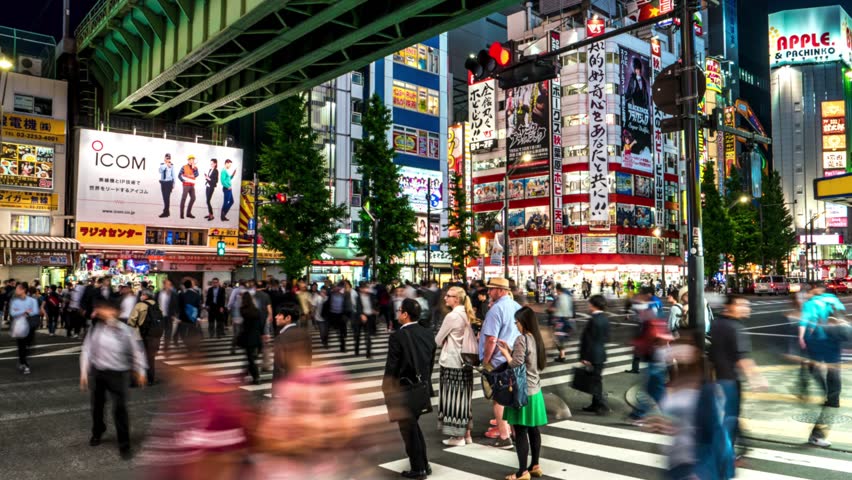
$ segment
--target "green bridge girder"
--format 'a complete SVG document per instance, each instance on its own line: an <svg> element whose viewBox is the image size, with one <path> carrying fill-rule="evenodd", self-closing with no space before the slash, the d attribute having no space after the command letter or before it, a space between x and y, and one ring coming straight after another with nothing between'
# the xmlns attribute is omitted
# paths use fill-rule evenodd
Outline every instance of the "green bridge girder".
<svg viewBox="0 0 852 480"><path fill-rule="evenodd" d="M75 33L80 56L89 59L90 69L105 91L108 110L148 117L167 117L177 121L219 125L249 114L406 47L503 9L519 0L102 0L89 13Z"/></svg>

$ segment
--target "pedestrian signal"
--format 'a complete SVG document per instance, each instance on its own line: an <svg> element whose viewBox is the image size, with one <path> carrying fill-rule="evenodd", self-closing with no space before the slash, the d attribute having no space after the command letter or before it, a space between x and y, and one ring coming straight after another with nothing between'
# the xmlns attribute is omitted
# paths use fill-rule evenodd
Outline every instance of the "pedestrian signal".
<svg viewBox="0 0 852 480"><path fill-rule="evenodd" d="M221 240L217 242L217 255L219 256L223 256L225 255L226 247L226 242Z"/></svg>

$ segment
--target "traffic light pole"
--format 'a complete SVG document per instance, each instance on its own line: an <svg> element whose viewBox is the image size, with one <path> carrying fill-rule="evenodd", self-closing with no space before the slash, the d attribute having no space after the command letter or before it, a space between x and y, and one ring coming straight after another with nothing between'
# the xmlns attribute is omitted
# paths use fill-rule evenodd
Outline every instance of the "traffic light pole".
<svg viewBox="0 0 852 480"><path fill-rule="evenodd" d="M260 203L259 200L259 184L257 172L255 172L253 178L254 200L253 218L254 228L254 234L252 237L252 259L253 279L256 283L258 279L258 233L259 229L258 222L258 212Z"/></svg>
<svg viewBox="0 0 852 480"><path fill-rule="evenodd" d="M692 20L695 9L694 0L681 0L679 7L682 56L681 92L683 96L680 100L682 111L684 130L684 148L686 165L687 185L688 267L688 288L689 320L690 325L695 331L696 345L703 351L705 340L705 318L706 314L704 292L704 271L700 188L699 181L701 164L699 160L698 141L699 116L698 107L698 69L695 59L695 41Z"/></svg>

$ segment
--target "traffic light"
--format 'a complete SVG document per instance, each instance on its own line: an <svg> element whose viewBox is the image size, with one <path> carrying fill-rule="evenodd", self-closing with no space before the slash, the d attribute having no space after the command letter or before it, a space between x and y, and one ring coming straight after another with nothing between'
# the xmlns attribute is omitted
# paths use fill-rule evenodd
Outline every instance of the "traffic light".
<svg viewBox="0 0 852 480"><path fill-rule="evenodd" d="M504 43L494 41L487 50L483 49L476 56L472 55L465 61L465 68L470 71L473 81L480 81L489 78L496 77L504 69L511 66L515 61L514 44L512 41Z"/></svg>
<svg viewBox="0 0 852 480"><path fill-rule="evenodd" d="M287 203L288 198L286 193L276 193L275 195L275 199L277 203Z"/></svg>
<svg viewBox="0 0 852 480"><path fill-rule="evenodd" d="M226 247L226 242L221 240L217 242L217 255L219 256L223 256L225 255Z"/></svg>

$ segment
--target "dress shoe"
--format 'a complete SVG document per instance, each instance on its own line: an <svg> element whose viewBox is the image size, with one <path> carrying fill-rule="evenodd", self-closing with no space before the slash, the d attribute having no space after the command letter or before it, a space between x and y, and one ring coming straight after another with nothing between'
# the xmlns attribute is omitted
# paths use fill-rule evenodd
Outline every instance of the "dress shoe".
<svg viewBox="0 0 852 480"><path fill-rule="evenodd" d="M132 458L132 452L130 448L128 447L124 447L126 448L120 448L119 452L121 459L126 460L131 460Z"/></svg>
<svg viewBox="0 0 852 480"><path fill-rule="evenodd" d="M633 369L628 369L630 370L625 370L624 373L639 374L640 372L639 370Z"/></svg>
<svg viewBox="0 0 852 480"><path fill-rule="evenodd" d="M169 213L165 212L161 214L160 213L159 218L166 218L170 216Z"/></svg>
<svg viewBox="0 0 852 480"><path fill-rule="evenodd" d="M93 436L90 438L89 445L93 447L97 446L101 444L101 438L98 436Z"/></svg>
<svg viewBox="0 0 852 480"><path fill-rule="evenodd" d="M418 471L412 471L408 470L401 472L401 476L406 478L420 480L425 480L428 474L426 470Z"/></svg>
<svg viewBox="0 0 852 480"><path fill-rule="evenodd" d="M187 216L187 218L193 219L196 217L193 215L188 213L186 216Z"/></svg>
<svg viewBox="0 0 852 480"><path fill-rule="evenodd" d="M432 475L432 469L430 464L427 464L426 470L426 474L428 475Z"/></svg>

